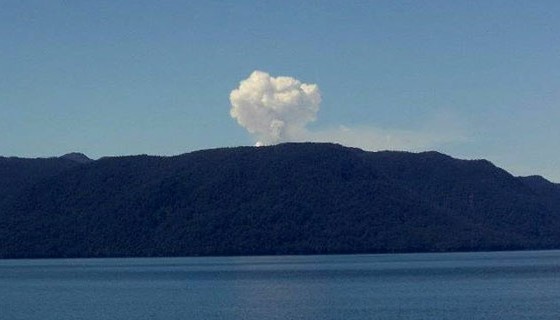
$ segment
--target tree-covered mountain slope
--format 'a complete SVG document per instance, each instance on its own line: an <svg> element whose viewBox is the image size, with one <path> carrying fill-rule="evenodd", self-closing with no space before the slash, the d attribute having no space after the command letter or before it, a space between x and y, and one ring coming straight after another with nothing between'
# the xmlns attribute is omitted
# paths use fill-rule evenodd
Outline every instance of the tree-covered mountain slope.
<svg viewBox="0 0 560 320"><path fill-rule="evenodd" d="M300 143L261 147L243 147L199 151L172 157L137 156L105 158L95 161L72 161L68 158L26 159L0 158L0 258L41 257L164 256L209 255L352 253L560 248L560 187L540 177L516 177L484 160L460 160L435 152L414 153L400 152L370 152L329 144Z"/></svg>

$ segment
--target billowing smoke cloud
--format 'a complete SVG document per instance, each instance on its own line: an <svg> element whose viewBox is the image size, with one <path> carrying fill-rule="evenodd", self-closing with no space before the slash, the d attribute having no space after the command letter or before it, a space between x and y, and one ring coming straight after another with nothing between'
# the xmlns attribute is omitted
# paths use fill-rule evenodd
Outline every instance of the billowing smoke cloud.
<svg viewBox="0 0 560 320"><path fill-rule="evenodd" d="M268 145L283 142L332 142L373 151L393 149L413 151L418 151L446 145L458 142L466 142L468 138L461 127L461 121L443 113L438 115L431 121L413 130L390 128L381 128L373 126L346 126L342 125L312 130L307 130L306 125L316 119L319 108L321 97L318 86L314 84L305 84L291 77L271 77L267 72L255 71L246 79L241 81L239 87L230 93L231 110L230 114L242 126L255 136L258 145Z"/></svg>
<svg viewBox="0 0 560 320"><path fill-rule="evenodd" d="M232 117L258 139L257 145L266 145L299 140L301 136L305 134L305 125L315 120L321 100L321 96L317 85L303 83L291 77L271 77L268 73L260 71L254 71L249 77L241 82L238 88L230 92L230 101L232 106L230 113Z"/></svg>

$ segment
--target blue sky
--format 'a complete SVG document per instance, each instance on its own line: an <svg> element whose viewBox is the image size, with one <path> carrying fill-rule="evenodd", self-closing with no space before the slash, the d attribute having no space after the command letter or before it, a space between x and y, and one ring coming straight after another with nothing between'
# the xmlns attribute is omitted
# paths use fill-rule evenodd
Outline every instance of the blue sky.
<svg viewBox="0 0 560 320"><path fill-rule="evenodd" d="M461 158L485 158L517 175L539 174L560 183L560 1L508 1L274 1L97 1L0 1L0 154L5 156L48 157L79 150L94 158L107 155L147 154L172 155L200 149L254 144L256 140L230 116L229 93L255 70L262 70L273 76L288 76L319 86L322 100L316 120L307 129L326 140L342 132L352 132L351 143L371 149L437 150Z"/></svg>

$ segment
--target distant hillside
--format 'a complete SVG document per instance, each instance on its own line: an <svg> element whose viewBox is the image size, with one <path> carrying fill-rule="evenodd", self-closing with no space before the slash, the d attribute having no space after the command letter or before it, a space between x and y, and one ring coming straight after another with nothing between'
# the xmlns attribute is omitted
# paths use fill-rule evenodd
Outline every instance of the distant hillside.
<svg viewBox="0 0 560 320"><path fill-rule="evenodd" d="M82 163L87 163L92 161L94 161L85 155L86 154L75 152L71 152L73 153L69 153L62 156L60 158L71 160L75 162Z"/></svg>
<svg viewBox="0 0 560 320"><path fill-rule="evenodd" d="M371 152L329 144L302 143L262 147L245 147L199 151L173 157L136 156L105 158L95 161L76 161L67 157L48 159L0 158L0 258L53 257L159 256L360 253L560 248L560 187L540 177L515 177L485 160L468 161L455 159L439 153Z"/></svg>
<svg viewBox="0 0 560 320"><path fill-rule="evenodd" d="M13 212L13 208L1 205L13 200L12 198L18 196L21 191L42 180L56 175L77 165L74 161L70 161L66 159L51 158L28 159L12 157L8 158L0 157L0 210L0 216L9 215Z"/></svg>

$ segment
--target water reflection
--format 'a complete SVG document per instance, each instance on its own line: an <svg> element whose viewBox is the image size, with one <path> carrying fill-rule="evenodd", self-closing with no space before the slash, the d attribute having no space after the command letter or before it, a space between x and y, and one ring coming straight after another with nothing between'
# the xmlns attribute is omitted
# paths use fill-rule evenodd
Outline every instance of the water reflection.
<svg viewBox="0 0 560 320"><path fill-rule="evenodd" d="M101 259L52 260L0 260L0 308L3 318L10 319L230 319L504 319L556 319L560 303L560 251L534 251L528 252L334 256L238 257L214 258Z"/></svg>

